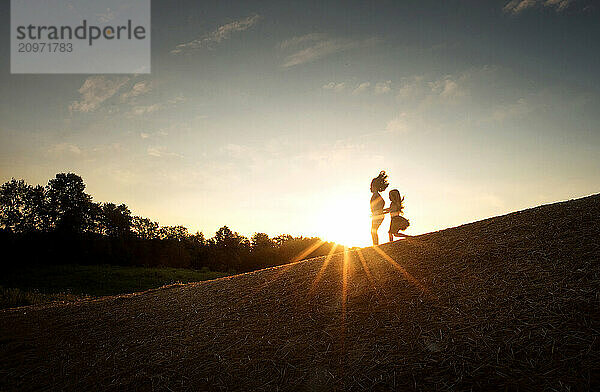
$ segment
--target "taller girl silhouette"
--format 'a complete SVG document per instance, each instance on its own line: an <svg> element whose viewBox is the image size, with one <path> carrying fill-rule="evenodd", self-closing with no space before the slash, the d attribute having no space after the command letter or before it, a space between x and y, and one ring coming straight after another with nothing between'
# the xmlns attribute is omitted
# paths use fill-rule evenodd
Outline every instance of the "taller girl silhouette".
<svg viewBox="0 0 600 392"><path fill-rule="evenodd" d="M378 236L378 230L384 219L384 210L385 202L379 192L383 192L389 185L385 171L381 171L379 175L372 179L370 189L372 193L370 204L372 215L372 221L371 232L373 243L374 245L378 245L379 241Z"/></svg>

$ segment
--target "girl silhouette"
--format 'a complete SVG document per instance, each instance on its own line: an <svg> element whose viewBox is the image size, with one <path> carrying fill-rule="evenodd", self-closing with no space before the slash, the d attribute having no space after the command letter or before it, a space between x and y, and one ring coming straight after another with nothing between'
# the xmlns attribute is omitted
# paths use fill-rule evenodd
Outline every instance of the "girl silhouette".
<svg viewBox="0 0 600 392"><path fill-rule="evenodd" d="M408 220L402 216L402 214L404 207L403 202L405 197L402 197L397 189L393 189L389 191L389 197L391 202L389 208L383 210L384 213L390 213L391 217L390 228L388 232L389 236L389 242L393 241L395 236L398 237L410 237L404 233L400 233L401 230L406 230L410 224Z"/></svg>
<svg viewBox="0 0 600 392"><path fill-rule="evenodd" d="M385 202L379 192L383 192L388 186L386 171L381 171L379 175L372 179L370 189L372 193L370 204L372 215L372 222L371 233L374 246L379 244L378 234L378 230L384 219L384 210Z"/></svg>

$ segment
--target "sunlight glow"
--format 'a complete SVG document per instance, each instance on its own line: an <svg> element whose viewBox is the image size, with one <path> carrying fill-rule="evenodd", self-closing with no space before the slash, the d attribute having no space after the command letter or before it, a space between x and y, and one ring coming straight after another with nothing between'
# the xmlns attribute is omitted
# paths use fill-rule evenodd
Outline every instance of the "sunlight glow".
<svg viewBox="0 0 600 392"><path fill-rule="evenodd" d="M362 193L346 194L341 197L336 197L332 196L328 201L324 203L324 208L319 214L319 229L321 238L351 247L360 246L367 246L371 245L370 227L371 221L368 200L369 195L366 196Z"/></svg>
<svg viewBox="0 0 600 392"><path fill-rule="evenodd" d="M345 322L346 312L348 284L348 275L350 251L345 248L343 259L343 271L342 294L342 321Z"/></svg>

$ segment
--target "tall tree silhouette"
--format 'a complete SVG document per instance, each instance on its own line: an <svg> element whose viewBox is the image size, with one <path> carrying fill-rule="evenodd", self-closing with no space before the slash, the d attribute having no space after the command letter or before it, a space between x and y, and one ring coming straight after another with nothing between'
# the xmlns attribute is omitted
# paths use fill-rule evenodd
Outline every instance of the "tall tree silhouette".
<svg viewBox="0 0 600 392"><path fill-rule="evenodd" d="M97 207L92 202L92 197L88 194L84 192L86 187L81 177L73 173L58 173L55 178L49 181L46 190L49 208L49 214L53 224L58 231L72 232L78 233L90 230L94 227L94 217Z"/></svg>
<svg viewBox="0 0 600 392"><path fill-rule="evenodd" d="M19 233L46 229L45 222L47 222L46 215L46 208L44 188L38 185L34 187L25 183L25 181L12 178L9 182L4 183L0 188L0 226L9 231Z"/></svg>
<svg viewBox="0 0 600 392"><path fill-rule="evenodd" d="M138 216L134 216L131 222L131 226L132 230L137 237L144 240L157 239L159 238L159 224L147 218L142 217Z"/></svg>
<svg viewBox="0 0 600 392"><path fill-rule="evenodd" d="M273 239L273 241L277 247L281 247L282 246L287 242L291 241L295 238L288 234L280 234L282 235L275 236Z"/></svg>
<svg viewBox="0 0 600 392"><path fill-rule="evenodd" d="M132 219L130 209L124 204L116 205L113 203L103 203L101 206L102 217L101 218L101 225L102 229L101 233L113 237L126 237L130 232Z"/></svg>
<svg viewBox="0 0 600 392"><path fill-rule="evenodd" d="M159 235L161 239L168 240L172 240L181 241L185 240L188 236L188 231L186 227L180 225L176 226L164 226L159 229Z"/></svg>
<svg viewBox="0 0 600 392"><path fill-rule="evenodd" d="M256 233L250 238L251 247L252 251L259 251L267 249L272 249L275 245L274 241L265 233Z"/></svg>

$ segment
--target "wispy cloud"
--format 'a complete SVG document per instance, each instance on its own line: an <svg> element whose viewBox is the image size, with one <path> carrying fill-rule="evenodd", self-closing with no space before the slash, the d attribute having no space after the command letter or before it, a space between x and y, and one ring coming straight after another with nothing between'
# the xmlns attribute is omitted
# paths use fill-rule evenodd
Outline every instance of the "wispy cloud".
<svg viewBox="0 0 600 392"><path fill-rule="evenodd" d="M557 11L561 11L569 7L573 2L573 0L547 0L544 2L544 6L548 7L552 7L556 8Z"/></svg>
<svg viewBox="0 0 600 392"><path fill-rule="evenodd" d="M424 80L424 76L419 75L417 76L401 78L400 85L398 89L398 98L405 99L411 98L416 96L420 94L423 87L422 85Z"/></svg>
<svg viewBox="0 0 600 392"><path fill-rule="evenodd" d="M393 81L390 80L383 82L377 82L375 86L375 93L378 94L385 94L391 91L391 86L392 82Z"/></svg>
<svg viewBox="0 0 600 392"><path fill-rule="evenodd" d="M471 69L461 73L435 77L419 75L411 77L402 78L398 84L397 95L399 99L406 100L439 99L448 100L448 101L469 95L474 84L477 80L486 75L494 72L494 67L485 66L484 67Z"/></svg>
<svg viewBox="0 0 600 392"><path fill-rule="evenodd" d="M321 87L325 90L331 90L337 92L339 92L344 91L344 90L346 86L345 82L337 83L333 82L329 82Z"/></svg>
<svg viewBox="0 0 600 392"><path fill-rule="evenodd" d="M50 146L47 150L48 154L64 156L66 154L74 155L78 156L82 154L82 151L80 147L74 144L68 143L61 143Z"/></svg>
<svg viewBox="0 0 600 392"><path fill-rule="evenodd" d="M360 83L353 91L352 94L354 95L358 95L368 91L369 88L371 84L370 82L362 82L364 83Z"/></svg>
<svg viewBox="0 0 600 392"><path fill-rule="evenodd" d="M70 111L75 112L94 112L103 102L112 97L120 90L122 86L129 81L129 77L118 77L92 76L87 78L78 91L81 95L81 100L72 102L69 107Z"/></svg>
<svg viewBox="0 0 600 392"><path fill-rule="evenodd" d="M443 128L445 123L435 120L456 112L456 105L468 104L479 97L481 86L491 84L497 77L497 67L487 66L472 68L459 73L447 75L418 75L402 78L395 85L396 96L401 105L400 113L389 120L385 125L385 131L395 133L414 133L423 130L432 131ZM503 116L499 111L497 116ZM498 108L507 110L509 108Z"/></svg>
<svg viewBox="0 0 600 392"><path fill-rule="evenodd" d="M455 98L464 96L466 93L464 89L459 85L460 79L456 79L451 76L445 76L444 78L428 83L433 93L443 98Z"/></svg>
<svg viewBox="0 0 600 392"><path fill-rule="evenodd" d="M106 105L107 101L115 103L108 108L108 113L123 113L127 116L137 116L151 113L180 104L185 101L184 95L178 95L165 101L159 102L153 102L144 97L146 102L139 103L139 99L148 94L154 89L154 83L149 80L144 80L133 83L134 78L126 77L110 77L100 75L88 77L84 82L82 86L78 90L81 96L80 100L71 102L68 109L72 112L90 113L95 111Z"/></svg>
<svg viewBox="0 0 600 392"><path fill-rule="evenodd" d="M522 117L532 112L534 109L531 103L523 98L519 98L516 102L509 104L499 106L495 108L492 114L492 119L496 121L501 121L513 119Z"/></svg>
<svg viewBox="0 0 600 392"><path fill-rule="evenodd" d="M183 156L177 153L169 151L166 146L155 146L153 147L148 147L147 150L147 154L154 157L160 158L169 157L173 157L182 158Z"/></svg>
<svg viewBox="0 0 600 392"><path fill-rule="evenodd" d="M213 49L215 45L220 43L225 40L229 39L235 33L247 30L259 22L262 16L254 14L242 19L220 26L215 30L206 34L199 38L186 43L183 43L176 46L175 49L171 50L171 54L181 54L185 52L201 49Z"/></svg>
<svg viewBox="0 0 600 392"><path fill-rule="evenodd" d="M524 11L528 9L536 7L549 8L553 8L556 12L560 12L565 10L575 3L577 0L512 0L504 5L503 10L504 12L514 14L519 14Z"/></svg>
<svg viewBox="0 0 600 392"><path fill-rule="evenodd" d="M326 34L320 33L310 33L305 35L297 37L292 38L281 42L277 47L280 49L286 49L291 47L294 48L306 43L311 43L317 41L326 40L327 38Z"/></svg>
<svg viewBox="0 0 600 392"><path fill-rule="evenodd" d="M342 38L331 38L324 34L316 33L311 33L306 35L292 38L282 42L277 46L283 50L296 50L284 58L283 67L290 67L315 61L330 55L344 51L376 44L380 39L373 38L362 40L354 40Z"/></svg>
<svg viewBox="0 0 600 392"><path fill-rule="evenodd" d="M389 93L392 89L392 80L386 80L388 81L377 82L374 84L368 81L356 83L357 82L330 82L322 86L322 89L336 92L340 92L347 91L352 93L352 95L360 95L366 93L373 93L379 95Z"/></svg>
<svg viewBox="0 0 600 392"><path fill-rule="evenodd" d="M185 96L181 95L176 96L176 97L169 99L165 102L153 103L145 105L136 105L131 108L126 114L129 116L139 116L152 113L171 107L175 106L185 101Z"/></svg>
<svg viewBox="0 0 600 392"><path fill-rule="evenodd" d="M187 132L191 132L192 128L189 123L185 122L170 122L168 126L166 127L160 128L160 129L157 134L159 136L165 136L176 133Z"/></svg>
<svg viewBox="0 0 600 392"><path fill-rule="evenodd" d="M99 23L107 23L111 21L115 18L115 12L109 8L108 7L105 13L99 13L95 15Z"/></svg>
<svg viewBox="0 0 600 392"><path fill-rule="evenodd" d="M127 101L133 98L149 93L152 89L153 86L151 81L146 80L135 83L130 90L125 92L121 94L121 98L123 101Z"/></svg>
<svg viewBox="0 0 600 392"><path fill-rule="evenodd" d="M517 14L529 8L531 8L535 6L537 2L537 0L512 0L506 4L503 8L503 11L509 13Z"/></svg>
<svg viewBox="0 0 600 392"><path fill-rule="evenodd" d="M163 131L163 130L153 132L149 131L141 131L139 135L141 139L146 140L157 140L161 138L165 137L169 135L168 132Z"/></svg>
<svg viewBox="0 0 600 392"><path fill-rule="evenodd" d="M165 106L164 104L156 103L155 104L147 105L141 105L135 106L127 113L130 115L135 115L137 116L152 113L160 110L164 108Z"/></svg>

